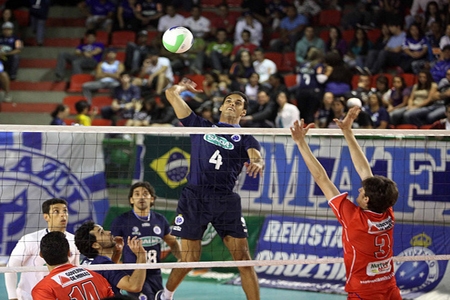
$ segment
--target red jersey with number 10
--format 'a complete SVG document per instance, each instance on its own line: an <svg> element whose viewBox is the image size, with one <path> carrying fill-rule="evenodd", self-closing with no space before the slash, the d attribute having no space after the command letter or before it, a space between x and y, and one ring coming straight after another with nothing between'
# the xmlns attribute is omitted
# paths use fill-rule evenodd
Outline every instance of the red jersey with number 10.
<svg viewBox="0 0 450 300"><path fill-rule="evenodd" d="M396 282L392 257L393 257L393 238L394 216L392 208L390 208L384 213L378 213L362 209L347 198L347 193L344 193L329 200L329 204L343 228L342 238L343 242L344 258L347 279L345 289L348 292L365 292L385 290L390 287L396 286Z"/></svg>
<svg viewBox="0 0 450 300"><path fill-rule="evenodd" d="M99 274L81 267L75 266L71 264L65 264L55 268L33 288L32 292L33 300L48 300L52 299L65 300L71 300L75 299L79 300L83 300L87 299L92 300L99 300L105 298L114 296L111 286L105 278Z"/></svg>

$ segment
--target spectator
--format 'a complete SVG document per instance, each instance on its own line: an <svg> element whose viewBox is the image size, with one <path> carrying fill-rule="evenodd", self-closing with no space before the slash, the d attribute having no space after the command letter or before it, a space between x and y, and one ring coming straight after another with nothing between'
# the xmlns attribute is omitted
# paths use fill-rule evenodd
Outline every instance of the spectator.
<svg viewBox="0 0 450 300"><path fill-rule="evenodd" d="M227 35L225 29L220 29L217 31L216 40L209 43L206 49L205 53L212 68L220 73L222 73L224 69L228 69L231 65L230 59L230 55L234 45L227 41Z"/></svg>
<svg viewBox="0 0 450 300"><path fill-rule="evenodd" d="M255 104L257 103L257 96L262 87L260 83L259 84L260 77L258 73L255 72L250 75L248 82L245 85L241 91L248 97L249 101L248 105L249 107L250 112L251 111L255 108Z"/></svg>
<svg viewBox="0 0 450 300"><path fill-rule="evenodd" d="M406 35L399 24L389 24L389 30L392 35L389 39L384 49L379 52L374 61L370 61L368 58L367 65L371 74L376 74L380 72L384 67L391 66L398 66L398 64L402 59L402 48Z"/></svg>
<svg viewBox="0 0 450 300"><path fill-rule="evenodd" d="M97 64L95 75L95 81L86 82L82 86L82 91L85 98L87 99L88 103L92 103L92 92L101 89L111 89L116 87L120 85L119 79L121 74L125 69L123 63L116 59L117 55L117 49L110 47L105 52L105 59L101 62Z"/></svg>
<svg viewBox="0 0 450 300"><path fill-rule="evenodd" d="M138 108L137 106L132 119L128 119L125 124L125 126L148 126L150 125L151 115L150 116L152 108L153 110L154 102L155 104L154 98L147 98L142 101L142 103Z"/></svg>
<svg viewBox="0 0 450 300"><path fill-rule="evenodd" d="M211 22L211 28L210 35L212 36L216 36L218 29L222 28L226 31L228 38L232 39L234 36L234 31L237 21L235 16L229 13L229 9L227 4L225 3L227 2L222 2L218 7L218 11L216 11L216 12L218 16L212 19Z"/></svg>
<svg viewBox="0 0 450 300"><path fill-rule="evenodd" d="M346 114L345 113L345 109L346 105L345 100L343 97L334 97L331 106L330 114L328 116L325 126L325 128L339 128L334 119L341 120L343 120Z"/></svg>
<svg viewBox="0 0 450 300"><path fill-rule="evenodd" d="M0 37L0 58L3 62L4 68L8 74L10 80L16 80L18 68L19 68L19 54L23 47L23 43L18 37L13 34L14 25L10 22L2 23L2 34Z"/></svg>
<svg viewBox="0 0 450 300"><path fill-rule="evenodd" d="M442 36L442 27L441 23L436 22L432 22L430 26L430 30L426 35L426 40L427 38L429 48L428 49L428 59L432 62L438 60L440 55L441 51L439 44L440 40Z"/></svg>
<svg viewBox="0 0 450 300"><path fill-rule="evenodd" d="M423 31L423 32L428 33L430 30L431 25L433 22L437 22L441 24L443 23L443 19L441 17L442 12L440 10L436 1L430 1L427 5L427 7L424 14L424 21L421 27Z"/></svg>
<svg viewBox="0 0 450 300"><path fill-rule="evenodd" d="M245 85L248 81L249 78L251 74L255 72L251 58L251 56L249 52L245 50L241 50L239 56L236 60L231 66L229 72L231 77L233 77L238 81L240 85Z"/></svg>
<svg viewBox="0 0 450 300"><path fill-rule="evenodd" d="M331 111L331 107L334 99L334 95L330 92L326 92L323 96L319 110L316 112L315 117L315 126L318 128L326 128L327 124L327 121Z"/></svg>
<svg viewBox="0 0 450 300"><path fill-rule="evenodd" d="M148 33L146 30L142 30L137 33L136 43L132 42L127 43L125 54L125 68L130 71L131 74L134 74L139 71L141 65L143 61L147 55L151 47L149 46L148 39Z"/></svg>
<svg viewBox="0 0 450 300"><path fill-rule="evenodd" d="M4 91L3 101L6 102L10 102L12 101L12 97L10 94L10 79L8 73L5 71L3 63L0 60L0 81L1 87Z"/></svg>
<svg viewBox="0 0 450 300"><path fill-rule="evenodd" d="M445 114L446 118L439 120L435 122L431 125L430 129L443 129L450 130L450 103L448 103L445 107Z"/></svg>
<svg viewBox="0 0 450 300"><path fill-rule="evenodd" d="M63 104L58 104L51 114L52 120L50 124L51 125L66 125L66 122L65 124L64 119L68 117L70 113L70 110L68 106Z"/></svg>
<svg viewBox="0 0 450 300"><path fill-rule="evenodd" d="M279 94L277 93L282 92L282 91L289 95L289 91L285 84L284 77L278 72L269 76L269 80L268 82L270 87L268 91L271 100L275 103L276 103L276 96Z"/></svg>
<svg viewBox="0 0 450 300"><path fill-rule="evenodd" d="M373 25L374 19L374 15L367 9L366 5L363 1L359 1L350 12L343 15L341 23L344 29L348 29L355 28L361 26L367 27Z"/></svg>
<svg viewBox="0 0 450 300"><path fill-rule="evenodd" d="M5 8L2 12L0 18L0 25L2 25L7 22L11 22L13 24L13 28L19 28L18 23L11 9ZM13 32L16 34L17 34L17 32Z"/></svg>
<svg viewBox="0 0 450 300"><path fill-rule="evenodd" d="M199 37L195 38L191 47L188 52L185 53L182 57L189 68L189 73L202 74L204 73L204 66L206 57L205 52L206 47L206 43L205 39Z"/></svg>
<svg viewBox="0 0 450 300"><path fill-rule="evenodd" d="M176 12L176 9L174 5L170 4L167 4L165 10L166 14L159 18L158 25L157 29L160 34L162 34L168 29L172 27L177 24L183 24L185 18L181 15Z"/></svg>
<svg viewBox="0 0 450 300"><path fill-rule="evenodd" d="M439 61L433 64L433 65L430 71L435 82L439 82L444 78L446 77L446 73L449 68L450 70L450 44L443 47Z"/></svg>
<svg viewBox="0 0 450 300"><path fill-rule="evenodd" d="M364 65L364 71L368 74L370 74L370 70L368 66L372 66L375 62L377 60L378 56L382 50L384 50L388 42L391 37L391 34L389 28L386 24L382 24L381 27L381 34L375 42L374 46L373 47L368 53L367 58Z"/></svg>
<svg viewBox="0 0 450 300"><path fill-rule="evenodd" d="M275 127L274 124L275 118L277 114L277 105L270 97L266 90L259 90L257 97L257 101L258 105L254 111L250 111L245 116L241 118L241 125L244 127L269 128Z"/></svg>
<svg viewBox="0 0 450 300"><path fill-rule="evenodd" d="M367 74L361 74L363 75L359 75L357 86L357 87L353 89L350 93L346 94L346 98L350 98L354 97L359 99L362 101L363 105L367 105L368 103L369 94L371 91L371 76Z"/></svg>
<svg viewBox="0 0 450 300"><path fill-rule="evenodd" d="M281 20L279 28L280 35L279 39L272 40L270 43L270 48L274 51L280 52L287 51L294 51L296 43L300 38L306 25L308 24L308 20L306 16L298 13L294 5L290 4L286 6L286 16Z"/></svg>
<svg viewBox="0 0 450 300"><path fill-rule="evenodd" d="M148 54L142 65L140 72L140 78L136 78L133 83L138 86L142 86L148 88L152 91L154 91L156 95L161 95L162 90L169 86L174 82L174 78L172 69L169 58L164 57L160 57L156 49L151 49Z"/></svg>
<svg viewBox="0 0 450 300"><path fill-rule="evenodd" d="M439 44L441 51L446 45L450 45L450 25L449 23L446 27L444 34L441 38Z"/></svg>
<svg viewBox="0 0 450 300"><path fill-rule="evenodd" d="M369 129L373 128L373 126L371 118L369 114L363 108L361 100L357 98L351 98L347 100L346 105L348 109L350 109L354 106L358 106L361 110L360 113L352 126L354 128L358 128Z"/></svg>
<svg viewBox="0 0 450 300"><path fill-rule="evenodd" d="M327 66L328 70L327 69L328 78L325 84L325 92L331 92L337 97L342 96L351 91L351 85L352 73L348 66L344 62L338 53L330 52L325 55L325 65Z"/></svg>
<svg viewBox="0 0 450 300"><path fill-rule="evenodd" d="M344 60L350 68L355 68L360 74L364 74L363 68L364 68L368 53L372 49L373 45L371 41L368 38L366 31L361 28L356 28L354 36L352 40L349 45L347 53L344 56Z"/></svg>
<svg viewBox="0 0 450 300"><path fill-rule="evenodd" d="M241 4L241 7L245 15L247 12L251 12L256 20L262 24L267 25L268 25L269 21L269 19L266 13L267 9L267 5L265 1L255 0L243 0Z"/></svg>
<svg viewBox="0 0 450 300"><path fill-rule="evenodd" d="M390 121L389 114L383 105L382 99L378 93L373 92L369 94L368 106L367 104L364 111L368 113L370 116L374 129L387 129Z"/></svg>
<svg viewBox="0 0 450 300"><path fill-rule="evenodd" d="M402 124L413 124L419 127L423 124L417 121L417 118L411 118L417 109L430 105L434 102L433 97L437 90L437 84L433 80L430 73L427 71L421 71L418 75L418 83L414 85L406 107L401 108L394 111L390 114L391 119L391 123L395 125ZM416 123L410 123L414 121Z"/></svg>
<svg viewBox="0 0 450 300"><path fill-rule="evenodd" d="M79 2L78 6L82 13L87 17L86 22L86 26L88 30L96 30L100 28L108 32L111 32L113 22L113 18L115 10L115 5L108 0L87 0Z"/></svg>
<svg viewBox="0 0 450 300"><path fill-rule="evenodd" d="M38 46L42 46L44 42L45 32L46 25L45 25L48 15L49 9L51 4L51 0L30 0L30 7L29 11L30 15L31 26L33 30L36 34L36 41Z"/></svg>
<svg viewBox="0 0 450 300"><path fill-rule="evenodd" d="M342 38L342 34L340 29L336 26L332 26L329 31L329 35L328 40L325 45L326 52L328 52L333 51L339 53L343 58L347 51L347 45L346 41Z"/></svg>
<svg viewBox="0 0 450 300"><path fill-rule="evenodd" d="M295 46L296 60L299 64L302 64L305 60L306 55L310 47L314 47L322 51L322 53L325 53L325 45L324 41L320 38L315 36L314 30L313 26L308 25L305 29L303 38L298 41Z"/></svg>
<svg viewBox="0 0 450 300"><path fill-rule="evenodd" d="M410 14L405 18L406 26L409 27L414 21L416 17L427 10L428 3L432 1L433 0L413 0L410 10Z"/></svg>
<svg viewBox="0 0 450 300"><path fill-rule="evenodd" d="M252 43L251 40L251 35L250 31L246 30L242 30L241 37L244 43L234 46L229 60L234 61L236 57L240 50L245 50L249 51L252 56L258 46Z"/></svg>
<svg viewBox="0 0 450 300"><path fill-rule="evenodd" d="M174 110L167 100L165 94L162 94L159 102L154 99L154 104L150 112L150 126L173 126L179 123L178 119L176 117Z"/></svg>
<svg viewBox="0 0 450 300"><path fill-rule="evenodd" d="M375 82L375 86L376 87L372 88L372 91L377 93L381 98L383 103L383 106L387 108L388 107L389 99L389 89L390 85L388 77L382 74L377 77Z"/></svg>
<svg viewBox="0 0 450 300"><path fill-rule="evenodd" d="M140 29L146 30L153 29L157 29L159 20L163 15L163 6L161 2L156 0L144 0L136 3L136 8L134 12L135 14L135 18L139 21Z"/></svg>
<svg viewBox="0 0 450 300"><path fill-rule="evenodd" d="M322 9L318 3L314 0L294 0L294 4L297 10L297 13L308 17L309 20L312 20L315 16L319 16L318 15Z"/></svg>
<svg viewBox="0 0 450 300"><path fill-rule="evenodd" d="M251 43L260 46L263 38L263 28L261 23L257 19L253 17L253 13L248 11L243 13L243 18L237 21L235 30L234 39L234 46L244 43L241 37L242 30L248 30L251 34Z"/></svg>
<svg viewBox="0 0 450 300"><path fill-rule="evenodd" d="M394 0L386 0L384 1L379 1L380 9L375 14L374 22L377 27L379 27L383 24L390 22L393 20L404 20L404 13L409 2Z"/></svg>
<svg viewBox="0 0 450 300"><path fill-rule="evenodd" d="M83 69L94 69L101 60L104 47L102 43L96 41L96 33L92 30L86 31L84 40L79 44L75 50L75 53L61 52L58 55L57 60L57 64L55 70L56 81L61 81L64 79L66 63L70 63L72 66L72 74L78 74L83 73Z"/></svg>
<svg viewBox="0 0 450 300"><path fill-rule="evenodd" d="M137 31L140 27L140 21L136 18L135 13L137 0L121 0L120 4L117 6L116 21L114 28L114 30L126 30Z"/></svg>
<svg viewBox="0 0 450 300"><path fill-rule="evenodd" d="M209 72L205 73L205 77L202 83L202 88L204 95L207 99L210 99L217 92L218 88L219 79L218 75L214 72Z"/></svg>
<svg viewBox="0 0 450 300"><path fill-rule="evenodd" d="M425 36L423 33L421 28L415 24L412 24L409 28L405 39L402 45L403 56L401 56L401 60L396 62L398 63L404 72L417 74L421 70L427 61L428 51L428 44Z"/></svg>
<svg viewBox="0 0 450 300"><path fill-rule="evenodd" d="M266 7L267 25L271 26L273 30L274 29L277 28L277 22L279 26L279 24L282 18L284 18L286 14L287 8L287 6L290 4L286 1L282 0L274 0L267 3Z"/></svg>
<svg viewBox="0 0 450 300"><path fill-rule="evenodd" d="M253 62L253 66L256 73L258 73L260 82L262 84L267 84L270 76L271 75L277 72L277 67L275 63L271 60L266 58L265 57L263 48L257 48L254 53L255 60Z"/></svg>
<svg viewBox="0 0 450 300"><path fill-rule="evenodd" d="M114 88L112 94L112 101L111 106L106 106L101 108L101 112L102 118L112 120L112 124L116 125L118 118L127 119L131 119L136 111L138 111L138 106L140 109L141 92L139 88L131 83L131 74L125 71L120 74L120 85Z"/></svg>
<svg viewBox="0 0 450 300"><path fill-rule="evenodd" d="M205 39L209 37L210 32L211 28L211 24L210 20L205 17L201 15L202 11L200 6L198 5L194 5L191 9L191 16L186 18L183 23L183 26L188 27L191 31L193 34L194 38L201 38Z"/></svg>
<svg viewBox="0 0 450 300"><path fill-rule="evenodd" d="M318 50L317 48L311 47L308 52L306 61L297 68L297 77L298 85L295 91L295 97L297 101L297 105L305 122L308 124L314 121L314 116L320 105L323 95L324 89L324 85L331 73L331 68L327 68L324 64L322 51Z"/></svg>
<svg viewBox="0 0 450 300"><path fill-rule="evenodd" d="M300 120L300 112L298 108L293 104L289 103L287 94L285 92L281 92L277 95L276 99L278 106L278 111L277 116L275 120L275 124L277 128L288 128L294 125L294 121Z"/></svg>
<svg viewBox="0 0 450 300"><path fill-rule="evenodd" d="M387 93L388 100L387 111L390 113L407 105L410 93L410 91L407 87L404 78L400 75L393 76L392 87Z"/></svg>
<svg viewBox="0 0 450 300"><path fill-rule="evenodd" d="M91 107L89 103L85 100L81 100L75 103L75 109L77 113L76 117L75 118L76 123L83 126L91 126L92 124L92 119L97 115L98 111L96 107L91 111L90 110Z"/></svg>

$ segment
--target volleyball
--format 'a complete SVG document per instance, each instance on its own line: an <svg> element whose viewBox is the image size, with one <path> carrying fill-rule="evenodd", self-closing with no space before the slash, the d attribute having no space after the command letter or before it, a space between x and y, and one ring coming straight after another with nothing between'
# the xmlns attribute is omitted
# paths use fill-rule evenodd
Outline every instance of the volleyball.
<svg viewBox="0 0 450 300"><path fill-rule="evenodd" d="M163 45L169 52L176 53L183 53L189 50L193 43L193 35L190 30L184 27L178 26L174 26L165 31L162 37L162 41Z"/></svg>

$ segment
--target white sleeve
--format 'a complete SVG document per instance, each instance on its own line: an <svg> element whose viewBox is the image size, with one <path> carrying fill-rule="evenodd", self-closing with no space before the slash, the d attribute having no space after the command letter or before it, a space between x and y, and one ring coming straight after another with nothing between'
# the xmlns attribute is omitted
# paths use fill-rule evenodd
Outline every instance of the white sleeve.
<svg viewBox="0 0 450 300"><path fill-rule="evenodd" d="M26 244L23 238L21 238L12 252L7 265L9 267L20 267L24 265L24 259L26 256ZM17 277L17 273L4 273L5 280L5 284L8 296L8 299L12 299L17 298L17 284L18 282Z"/></svg>
<svg viewBox="0 0 450 300"><path fill-rule="evenodd" d="M325 83L327 81L328 77L327 75L323 74L317 74L316 77L317 81L321 84Z"/></svg>

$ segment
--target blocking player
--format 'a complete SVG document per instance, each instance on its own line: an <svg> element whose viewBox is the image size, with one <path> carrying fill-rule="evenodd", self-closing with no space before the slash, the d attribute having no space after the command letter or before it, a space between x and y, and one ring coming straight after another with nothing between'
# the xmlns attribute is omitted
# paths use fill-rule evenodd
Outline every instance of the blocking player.
<svg viewBox="0 0 450 300"><path fill-rule="evenodd" d="M260 143L251 135L223 134L191 135L191 144L194 145L191 150L190 172L188 176L188 184L183 190L178 203L175 225L172 234L181 237L182 253L182 262L195 262L200 260L201 250L201 240L208 223L212 224L235 260L251 260L247 238L247 229L242 215L241 200L240 196L233 191L238 176L244 165L248 176L256 177L262 175L263 163L260 151ZM232 92L225 96L220 109L221 113L219 122L214 124L196 115L181 97L180 93L186 90L196 93L195 83L185 78L179 84L173 86L166 90L167 98L173 107L178 118L185 127L214 127L229 128L238 127L241 117L245 116L248 103L246 95L240 92ZM253 267L239 267L244 292L248 300L255 300L260 298L258 279ZM164 290L159 292L155 299L171 300L175 290L191 269L176 268L172 270Z"/></svg>
<svg viewBox="0 0 450 300"><path fill-rule="evenodd" d="M111 231L114 236L121 237L126 241L132 238L136 237L141 240L145 251L146 263L156 263L160 262L161 256L161 247L164 240L171 249L171 253L177 258L180 259L180 246L177 240L170 232L170 225L164 216L150 209L155 204L156 196L155 189L147 182L137 182L131 186L128 197L132 210L121 215L114 219L111 225ZM163 287L162 282L161 269L147 269L145 280L142 290L138 293L128 293L141 299L142 294L146 296L146 299L154 299L156 293ZM121 260L125 263L133 263L137 262L137 258L131 247L124 246Z"/></svg>
<svg viewBox="0 0 450 300"><path fill-rule="evenodd" d="M99 300L108 297L113 296L114 294L110 285L104 277L97 273L69 263L69 257L71 253L68 242L63 232L51 232L43 237L40 244L40 255L46 261L48 269L50 273L35 286L32 291L33 300L65 300L80 299Z"/></svg>
<svg viewBox="0 0 450 300"><path fill-rule="evenodd" d="M391 179L381 176L373 175L368 161L356 140L351 129L353 121L357 118L361 108L355 106L351 108L343 121L335 119L336 124L341 128L349 148L353 164L362 181L362 186L359 190L359 194L356 200L357 205L350 201L347 193L340 193L310 149L304 138L313 124L303 127L303 120L295 122L291 130L291 134L299 149L307 166L316 182L328 200L330 206L343 228L344 263L346 268L346 275L347 279L345 289L348 294L348 299L393 300L401 300L400 292L396 284L393 262L393 239L394 213L392 207L396 202L398 197L398 190L396 185Z"/></svg>
<svg viewBox="0 0 450 300"><path fill-rule="evenodd" d="M43 202L42 207L43 218L48 223L47 228L24 235L17 243L10 256L7 266L10 267L33 266L44 266L45 262L43 258L39 256L39 248L41 239L50 232L57 231L63 232L69 242L71 254L69 261L75 265L79 265L80 256L77 247L75 246L73 234L66 231L68 220L68 209L66 200L58 198L53 198ZM31 291L36 284L46 276L49 272L27 272L21 274L19 284L17 285L17 273L5 273L5 283L8 295L8 299L12 300L16 299L23 300L32 300Z"/></svg>
<svg viewBox="0 0 450 300"><path fill-rule="evenodd" d="M86 258L81 264L114 264L113 257L117 253L117 248L121 249L122 245L116 243L116 241L110 231L105 231L102 226L96 224L92 221L87 221L80 226L75 233L75 243L80 251ZM137 293L141 291L143 287L146 275L146 269L137 269L130 275L123 270L108 270L96 271L108 280L112 287L115 295L120 295L120 290ZM142 241L134 237L128 237L127 244L131 251L136 257L135 263L146 263L146 252L142 245ZM123 243L122 239L119 240Z"/></svg>

